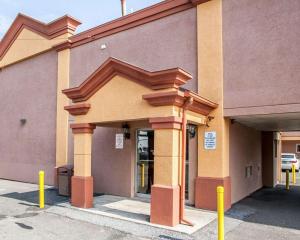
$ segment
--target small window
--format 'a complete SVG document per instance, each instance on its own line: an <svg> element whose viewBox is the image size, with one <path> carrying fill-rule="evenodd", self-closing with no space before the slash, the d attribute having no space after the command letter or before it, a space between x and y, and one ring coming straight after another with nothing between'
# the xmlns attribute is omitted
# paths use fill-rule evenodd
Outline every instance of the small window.
<svg viewBox="0 0 300 240"><path fill-rule="evenodd" d="M300 153L300 144L296 144L296 153Z"/></svg>

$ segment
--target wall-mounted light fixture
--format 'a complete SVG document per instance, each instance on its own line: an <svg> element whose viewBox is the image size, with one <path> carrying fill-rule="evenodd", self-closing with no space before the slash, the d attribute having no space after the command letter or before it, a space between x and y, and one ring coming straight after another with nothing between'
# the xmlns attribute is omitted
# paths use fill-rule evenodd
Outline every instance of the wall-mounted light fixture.
<svg viewBox="0 0 300 240"><path fill-rule="evenodd" d="M188 134L189 138L194 138L196 135L197 130L197 126L192 124L188 124L187 126Z"/></svg>
<svg viewBox="0 0 300 240"><path fill-rule="evenodd" d="M25 118L21 118L23 119L20 119L20 122L22 126L26 124L27 120Z"/></svg>
<svg viewBox="0 0 300 240"><path fill-rule="evenodd" d="M103 50L105 50L107 47L108 46L104 43L100 45L100 49Z"/></svg>
<svg viewBox="0 0 300 240"><path fill-rule="evenodd" d="M130 139L130 128L128 124L126 123L122 125L122 127L125 139Z"/></svg>
<svg viewBox="0 0 300 240"><path fill-rule="evenodd" d="M216 117L211 116L207 116L206 126L209 127L210 127L209 123Z"/></svg>

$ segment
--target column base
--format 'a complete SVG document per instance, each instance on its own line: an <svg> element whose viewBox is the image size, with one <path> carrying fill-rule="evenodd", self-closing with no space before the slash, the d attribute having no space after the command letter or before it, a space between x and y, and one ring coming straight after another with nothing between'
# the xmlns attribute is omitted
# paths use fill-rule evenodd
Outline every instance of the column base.
<svg viewBox="0 0 300 240"><path fill-rule="evenodd" d="M93 206L93 177L89 176L90 177L85 177L73 176L71 182L72 189L71 192L71 202L72 206L83 208L92 208Z"/></svg>
<svg viewBox="0 0 300 240"><path fill-rule="evenodd" d="M179 203L180 193L179 186L175 186L153 185L151 188L151 211L150 222L156 224L164 225L169 226L174 226L179 224Z"/></svg>
<svg viewBox="0 0 300 240"><path fill-rule="evenodd" d="M217 210L217 191L216 193L217 186L223 186L224 188L224 209L227 210L231 208L231 183L230 178L229 176L224 178L202 177L198 177L196 178L195 187L195 207L198 208L210 210L215 211Z"/></svg>

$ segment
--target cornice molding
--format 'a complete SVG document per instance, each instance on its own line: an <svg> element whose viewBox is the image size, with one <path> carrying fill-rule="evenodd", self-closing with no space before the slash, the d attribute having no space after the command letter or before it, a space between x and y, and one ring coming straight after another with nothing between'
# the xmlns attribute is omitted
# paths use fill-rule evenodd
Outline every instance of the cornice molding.
<svg viewBox="0 0 300 240"><path fill-rule="evenodd" d="M150 118L149 120L150 125L151 123L151 128L154 129L174 129L181 130L182 118L173 116L168 116L170 117L162 117Z"/></svg>
<svg viewBox="0 0 300 240"><path fill-rule="evenodd" d="M52 39L62 35L66 33L74 34L75 30L76 30L77 26L82 23L70 16L66 15L55 20L47 24L44 23L30 17L22 14L18 14L14 21L0 42L0 60L2 59L10 47L21 32L25 28L42 36L48 39Z"/></svg>
<svg viewBox="0 0 300 240"><path fill-rule="evenodd" d="M88 123L73 123L75 124L70 124L70 126L72 130L73 134L83 134L85 133L92 134L94 130L96 127L96 125Z"/></svg>
<svg viewBox="0 0 300 240"><path fill-rule="evenodd" d="M160 3L150 6L146 8L124 16L109 22L90 29L70 37L70 41L69 46L71 48L76 47L107 36L135 27L169 16L189 9L194 7L199 4L209 1L210 0L165 0ZM64 43L61 44L64 45Z"/></svg>
<svg viewBox="0 0 300 240"><path fill-rule="evenodd" d="M196 6L197 5L202 4L206 2L210 1L212 0L190 0L192 4Z"/></svg>
<svg viewBox="0 0 300 240"><path fill-rule="evenodd" d="M81 103L77 104L68 106L66 106L63 108L71 114L71 115L75 116L82 115L86 115L88 112L91 106L89 103Z"/></svg>
<svg viewBox="0 0 300 240"><path fill-rule="evenodd" d="M190 97L194 98L192 104L187 107L187 110L201 114L207 116L213 109L217 108L218 104L212 102L204 98L193 92L187 90L183 91L179 90L175 90L177 91L172 91L156 93L149 94L143 95L143 99L147 101L150 105L155 106L167 106L171 105L179 107L183 107L185 101Z"/></svg>
<svg viewBox="0 0 300 240"><path fill-rule="evenodd" d="M192 78L190 74L179 68L176 68L153 72L150 72L145 70L121 61L114 58L109 58L106 62L101 65L97 70L78 87L66 89L62 91L66 96L74 102L79 102L86 101L102 87L114 77L117 75L123 76L129 79L145 86L154 90L159 89L178 88Z"/></svg>

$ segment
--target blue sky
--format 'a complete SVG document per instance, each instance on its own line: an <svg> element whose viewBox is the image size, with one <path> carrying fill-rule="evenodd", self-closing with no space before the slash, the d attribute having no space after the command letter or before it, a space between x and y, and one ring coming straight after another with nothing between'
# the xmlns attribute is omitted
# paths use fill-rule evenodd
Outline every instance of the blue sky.
<svg viewBox="0 0 300 240"><path fill-rule="evenodd" d="M68 14L74 17L83 23L79 26L77 32L79 32L98 25L121 16L120 0L0 0L0 39L1 39L18 13L20 12L47 23L63 15ZM136 11L145 7L161 2L161 0L127 0L127 12Z"/></svg>

